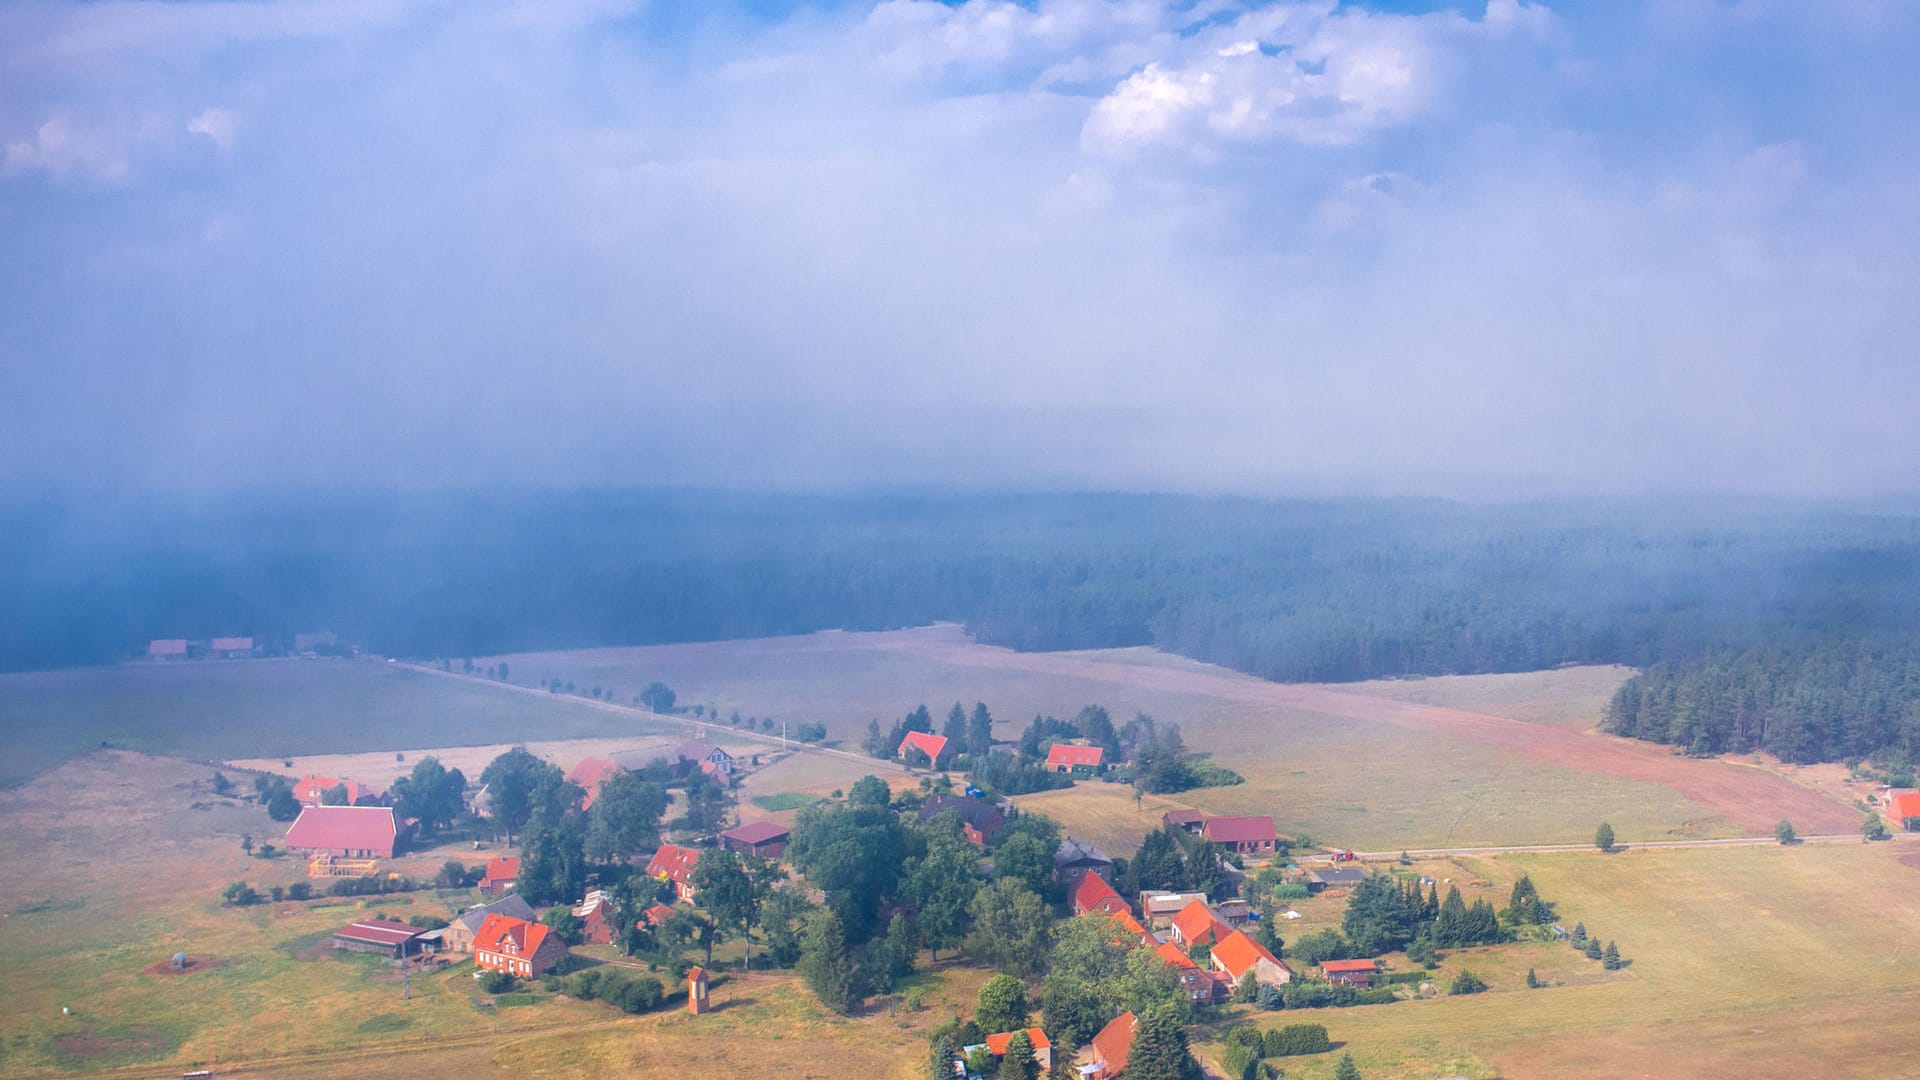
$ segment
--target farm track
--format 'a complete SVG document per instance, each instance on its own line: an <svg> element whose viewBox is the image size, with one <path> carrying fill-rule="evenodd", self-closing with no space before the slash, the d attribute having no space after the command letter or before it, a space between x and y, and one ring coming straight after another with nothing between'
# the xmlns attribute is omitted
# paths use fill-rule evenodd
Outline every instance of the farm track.
<svg viewBox="0 0 1920 1080"><path fill-rule="evenodd" d="M1355 852L1356 859L1363 862L1397 861L1402 853L1414 859L1456 856L1490 856L1519 853L1588 853L1596 855L1617 855L1640 849L1683 849L1778 845L1777 839L1770 837L1739 837L1731 838L1642 842L1618 844L1612 852L1602 852L1591 844L1566 844L1410 849L1403 851L1377 851ZM1797 837L1795 844L1865 843L1859 832ZM1894 833L1889 842L1920 840L1920 834Z"/></svg>
<svg viewBox="0 0 1920 1080"><path fill-rule="evenodd" d="M743 731L731 727L614 703L568 695L565 700L571 703L658 723L678 726L705 737L716 732L727 738L754 741L787 751L839 758L877 769L886 769L910 775L922 774L903 764L838 749L785 739L775 735ZM407 663L407 667L440 677L470 682L540 698L554 696L548 691L507 683L475 675L446 671L426 665Z"/></svg>

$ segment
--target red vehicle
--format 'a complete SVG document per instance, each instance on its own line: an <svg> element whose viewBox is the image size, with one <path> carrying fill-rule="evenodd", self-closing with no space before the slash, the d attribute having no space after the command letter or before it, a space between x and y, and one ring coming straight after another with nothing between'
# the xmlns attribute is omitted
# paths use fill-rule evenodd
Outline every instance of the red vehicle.
<svg viewBox="0 0 1920 1080"><path fill-rule="evenodd" d="M1357 861L1357 856L1353 851L1342 849L1333 849L1330 853L1331 861L1337 863Z"/></svg>

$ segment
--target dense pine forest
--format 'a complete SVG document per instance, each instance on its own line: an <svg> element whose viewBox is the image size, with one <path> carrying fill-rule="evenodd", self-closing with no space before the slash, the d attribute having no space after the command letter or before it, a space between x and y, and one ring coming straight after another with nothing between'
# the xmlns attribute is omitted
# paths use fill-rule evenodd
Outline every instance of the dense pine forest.
<svg viewBox="0 0 1920 1080"><path fill-rule="evenodd" d="M248 634L272 641L323 627L390 655L438 656L963 622L981 640L1029 650L1147 644L1278 680L1351 680L1390 675L1515 671L1575 662L1619 662L1649 669L1623 691L1611 718L1618 731L1705 751L1762 747L1799 760L1863 755L1913 741L1920 690L1920 514L1797 505L1579 501L1491 505L1408 499L1270 500L1140 495L801 497L670 491L587 491L560 493L376 494L12 503L0 514L0 670L106 663L134 656L148 638Z"/></svg>

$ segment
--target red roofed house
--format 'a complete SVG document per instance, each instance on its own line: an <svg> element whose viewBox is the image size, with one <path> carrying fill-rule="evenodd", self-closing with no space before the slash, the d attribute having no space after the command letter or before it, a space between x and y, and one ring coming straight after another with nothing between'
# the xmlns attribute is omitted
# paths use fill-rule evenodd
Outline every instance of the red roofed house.
<svg viewBox="0 0 1920 1080"><path fill-rule="evenodd" d="M1088 776L1104 769L1104 749L1100 747L1056 743L1049 749L1046 765L1049 770L1058 773L1074 773Z"/></svg>
<svg viewBox="0 0 1920 1080"><path fill-rule="evenodd" d="M242 658L254 655L256 646L253 638L249 636L237 636L235 637L214 637L209 644L209 652L213 655L226 658Z"/></svg>
<svg viewBox="0 0 1920 1080"><path fill-rule="evenodd" d="M1077 915L1094 912L1110 915L1124 912L1131 916L1130 905L1104 880L1096 875L1088 874L1082 878L1071 894L1070 901L1072 912Z"/></svg>
<svg viewBox="0 0 1920 1080"><path fill-rule="evenodd" d="M489 860L483 878L478 886L480 892L489 895L498 895L511 891L516 884L520 861L519 857L497 857Z"/></svg>
<svg viewBox="0 0 1920 1080"><path fill-rule="evenodd" d="M915 763L915 759L909 755L909 751L916 751L925 756L928 766L936 765L947 744L947 738L918 731L908 731L903 739L897 751L898 756L910 764Z"/></svg>
<svg viewBox="0 0 1920 1080"><path fill-rule="evenodd" d="M702 739L694 739L676 749L675 777L683 777L696 769L709 775L722 782L723 786L730 782L735 766L734 758L726 751Z"/></svg>
<svg viewBox="0 0 1920 1080"><path fill-rule="evenodd" d="M615 929L611 900L603 890L593 889L587 892L582 902L572 907L572 914L583 921L583 943L601 945L612 943Z"/></svg>
<svg viewBox="0 0 1920 1080"><path fill-rule="evenodd" d="M1889 810L1887 817L1890 827L1910 831L1920 831L1920 792L1913 789L1896 789L1889 792L1888 799Z"/></svg>
<svg viewBox="0 0 1920 1080"><path fill-rule="evenodd" d="M188 658L188 642L184 639L155 639L149 642L147 654L150 660L183 660Z"/></svg>
<svg viewBox="0 0 1920 1080"><path fill-rule="evenodd" d="M1051 1042L1040 1027L1025 1029L1034 1051L1034 1059L1039 1065L1040 1072L1044 1074L1052 1068L1052 1053ZM995 1058L1004 1058L1010 1041L1016 1032L1005 1032L987 1035L984 1040L990 1054Z"/></svg>
<svg viewBox="0 0 1920 1080"><path fill-rule="evenodd" d="M1205 824L1205 812L1195 809L1168 810L1163 816L1163 827L1178 828L1197 835Z"/></svg>
<svg viewBox="0 0 1920 1080"><path fill-rule="evenodd" d="M1171 941L1157 946L1155 951L1174 971L1177 979L1192 1001L1199 1003L1211 1003L1225 999L1231 991L1212 972L1203 970Z"/></svg>
<svg viewBox="0 0 1920 1080"><path fill-rule="evenodd" d="M1232 985L1237 985L1250 971L1258 984L1279 987L1292 979L1292 972L1284 963L1242 931L1234 930L1215 943L1211 955L1212 967L1226 976Z"/></svg>
<svg viewBox="0 0 1920 1080"><path fill-rule="evenodd" d="M1173 942L1190 951L1197 945L1203 943L1213 946L1233 930L1218 917L1204 900L1194 900L1174 915L1169 924Z"/></svg>
<svg viewBox="0 0 1920 1080"><path fill-rule="evenodd" d="M426 929L387 919L373 919L354 923L333 932L334 946L337 950L378 953L396 959L421 952L420 943L416 940Z"/></svg>
<svg viewBox="0 0 1920 1080"><path fill-rule="evenodd" d="M473 953L476 968L502 971L521 978L538 976L566 957L569 949L546 925L496 914L486 918L474 940Z"/></svg>
<svg viewBox="0 0 1920 1080"><path fill-rule="evenodd" d="M1378 971L1378 962L1370 959L1356 959L1352 960L1325 960L1320 965L1323 974L1329 983L1343 983L1359 987L1370 987L1372 978Z"/></svg>
<svg viewBox="0 0 1920 1080"><path fill-rule="evenodd" d="M1157 939L1128 911L1125 910L1111 913L1110 917L1117 927L1134 942L1141 945L1157 944Z"/></svg>
<svg viewBox="0 0 1920 1080"><path fill-rule="evenodd" d="M790 830L770 822L755 822L721 833L719 837L722 846L740 855L767 858L778 858L783 854L790 836Z"/></svg>
<svg viewBox="0 0 1920 1080"><path fill-rule="evenodd" d="M591 808L601 784L610 776L622 770L618 765L609 759L589 756L578 763L564 776L566 780L581 787L586 792L580 806L583 811Z"/></svg>
<svg viewBox="0 0 1920 1080"><path fill-rule="evenodd" d="M396 844L397 830L392 809L387 807L312 806L303 809L286 834L285 845L288 850L321 853L350 858L392 858Z"/></svg>
<svg viewBox="0 0 1920 1080"><path fill-rule="evenodd" d="M1135 1014L1130 1011L1121 1014L1102 1029L1092 1040L1092 1071L1082 1074L1087 1080L1110 1080L1122 1074L1126 1067L1137 1025Z"/></svg>
<svg viewBox="0 0 1920 1080"><path fill-rule="evenodd" d="M1277 834L1271 817L1212 817L1205 820L1201 833L1203 837L1228 849L1243 854L1273 853L1276 849Z"/></svg>
<svg viewBox="0 0 1920 1080"><path fill-rule="evenodd" d="M662 845L647 866L646 873L651 877L672 882L677 899L690 903L695 901L695 891L691 878L701 851L668 843Z"/></svg>
<svg viewBox="0 0 1920 1080"><path fill-rule="evenodd" d="M664 904L656 903L647 907L639 921L640 926L649 928L659 926L673 916L674 912L672 908Z"/></svg>
<svg viewBox="0 0 1920 1080"><path fill-rule="evenodd" d="M346 790L346 805L362 805L362 800L377 802L383 798L383 792L354 780L310 774L293 785L292 792L297 801L306 806L323 806L325 795L335 788L344 786Z"/></svg>

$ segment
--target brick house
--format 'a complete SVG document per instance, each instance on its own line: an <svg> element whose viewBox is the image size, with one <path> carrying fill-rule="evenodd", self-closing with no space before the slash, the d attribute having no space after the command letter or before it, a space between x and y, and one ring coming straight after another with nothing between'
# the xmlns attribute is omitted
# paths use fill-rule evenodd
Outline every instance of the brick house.
<svg viewBox="0 0 1920 1080"><path fill-rule="evenodd" d="M925 801L917 815L922 823L928 822L943 812L952 811L959 815L966 838L979 847L983 847L992 841L1005 826L1007 818L998 808L982 799L960 796L936 796Z"/></svg>
<svg viewBox="0 0 1920 1080"><path fill-rule="evenodd" d="M605 945L613 942L616 932L615 921L611 899L602 889L592 889L587 892L583 900L571 908L572 914L583 921L583 942L587 944Z"/></svg>
<svg viewBox="0 0 1920 1080"><path fill-rule="evenodd" d="M1212 817L1206 819L1200 831L1202 837L1227 849L1243 855L1270 854L1277 850L1277 835L1272 817Z"/></svg>
<svg viewBox="0 0 1920 1080"><path fill-rule="evenodd" d="M646 869L647 875L661 881L671 881L676 899L689 903L696 902L696 892L691 879L701 853L700 850L667 843L662 845L650 861Z"/></svg>
<svg viewBox="0 0 1920 1080"><path fill-rule="evenodd" d="M1236 986L1250 971L1258 984L1278 987L1292 980L1292 971L1270 952L1242 931L1234 930L1218 941L1212 949L1211 966L1226 977L1231 985Z"/></svg>
<svg viewBox="0 0 1920 1080"><path fill-rule="evenodd" d="M1379 967L1377 961L1369 959L1353 959L1349 960L1325 960L1320 965L1321 971L1329 983L1341 983L1363 988L1369 987Z"/></svg>
<svg viewBox="0 0 1920 1080"><path fill-rule="evenodd" d="M1225 1000L1231 989L1224 987L1222 980L1209 970L1203 969L1170 941L1156 946L1155 951L1174 971L1178 981L1191 1000L1197 1003L1213 1003Z"/></svg>
<svg viewBox="0 0 1920 1080"><path fill-rule="evenodd" d="M1134 1013L1129 1011L1119 1015L1094 1036L1091 1049L1092 1069L1083 1073L1084 1080L1112 1080L1124 1073L1137 1027L1137 1020Z"/></svg>
<svg viewBox="0 0 1920 1080"><path fill-rule="evenodd" d="M472 946L476 969L502 971L518 977L534 977L544 973L568 955L568 948L551 929L541 923L494 914L484 920Z"/></svg>
<svg viewBox="0 0 1920 1080"><path fill-rule="evenodd" d="M610 759L590 756L580 761L566 774L565 779L583 789L584 795L581 804L581 811L590 809L598 793L600 786L607 778L623 770Z"/></svg>
<svg viewBox="0 0 1920 1080"><path fill-rule="evenodd" d="M476 935L487 917L496 914L528 921L535 920L536 914L532 907L518 894L511 893L487 904L471 908L455 917L442 933L441 942L444 950L462 953L470 952Z"/></svg>
<svg viewBox="0 0 1920 1080"><path fill-rule="evenodd" d="M1045 765L1050 772L1090 776L1105 770L1104 747L1088 746L1060 743L1055 743L1049 750Z"/></svg>
<svg viewBox="0 0 1920 1080"><path fill-rule="evenodd" d="M1199 943L1213 946L1234 931L1223 920L1219 919L1210 906L1203 900L1194 900L1173 916L1169 923L1170 935L1173 942L1190 953Z"/></svg>
<svg viewBox="0 0 1920 1080"><path fill-rule="evenodd" d="M1062 840L1053 857L1053 877L1071 888L1075 887L1084 876L1092 875L1110 881L1113 870L1113 861L1099 848L1093 844L1071 838Z"/></svg>
<svg viewBox="0 0 1920 1080"><path fill-rule="evenodd" d="M1036 1027L1025 1030L1033 1049L1035 1059L1043 1076L1051 1068L1053 1059L1051 1042L1043 1030ZM998 1060L1005 1057L1009 1043L1016 1032L1004 1032L985 1036L984 1043L990 1054Z"/></svg>
<svg viewBox="0 0 1920 1080"><path fill-rule="evenodd" d="M516 884L521 859L513 856L503 856L489 859L482 879L478 886L479 891L484 894L497 896L513 890Z"/></svg>

